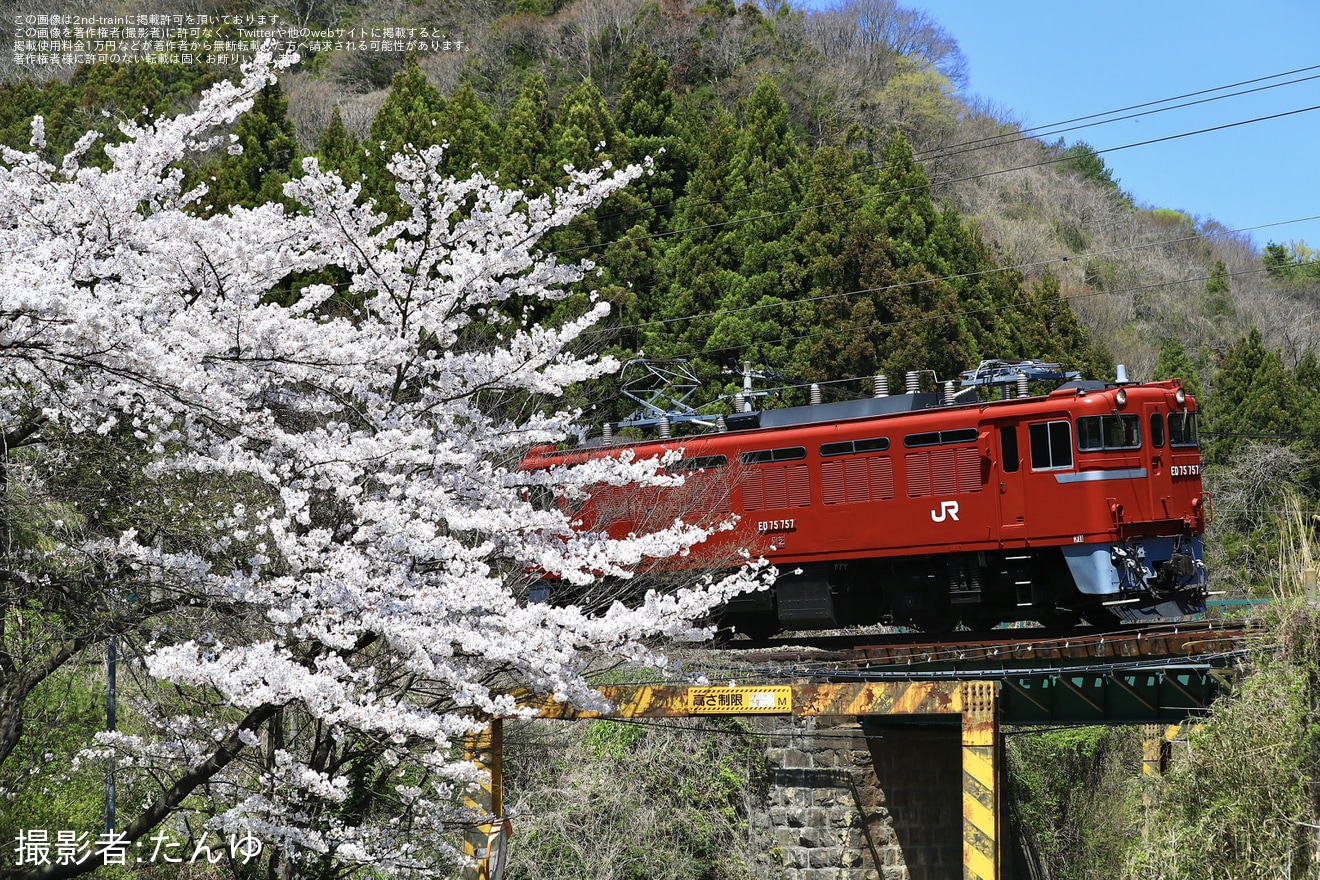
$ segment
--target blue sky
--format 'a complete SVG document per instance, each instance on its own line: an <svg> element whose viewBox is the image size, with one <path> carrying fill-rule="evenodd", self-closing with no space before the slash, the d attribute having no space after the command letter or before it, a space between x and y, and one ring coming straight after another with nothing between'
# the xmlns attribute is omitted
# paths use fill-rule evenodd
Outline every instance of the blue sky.
<svg viewBox="0 0 1320 880"><path fill-rule="evenodd" d="M968 91L987 99L1027 126L1044 125L1320 65L1320 0L1233 0L1110 0L1100 3L1069 0L909 0L902 5L927 10L958 42L968 62ZM1309 221L1252 230L1256 243L1301 241L1320 249L1320 108L1288 117L1101 154L1122 188L1143 205L1179 209L1237 230L1311 217ZM1320 68L1244 88L1312 77L1304 82L1062 134L1069 144L1081 139L1101 150L1320 105Z"/></svg>

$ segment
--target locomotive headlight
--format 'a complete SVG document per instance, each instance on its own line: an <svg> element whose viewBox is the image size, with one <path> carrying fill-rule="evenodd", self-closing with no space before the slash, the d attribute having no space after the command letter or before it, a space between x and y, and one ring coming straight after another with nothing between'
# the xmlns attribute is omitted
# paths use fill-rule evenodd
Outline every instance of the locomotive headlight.
<svg viewBox="0 0 1320 880"><path fill-rule="evenodd" d="M1123 407L1126 403L1127 399L1126 390L1121 388L1117 391L1115 399L1118 407Z"/></svg>
<svg viewBox="0 0 1320 880"><path fill-rule="evenodd" d="M1175 393L1175 401L1180 406L1185 406L1186 394L1182 388L1178 388Z"/></svg>

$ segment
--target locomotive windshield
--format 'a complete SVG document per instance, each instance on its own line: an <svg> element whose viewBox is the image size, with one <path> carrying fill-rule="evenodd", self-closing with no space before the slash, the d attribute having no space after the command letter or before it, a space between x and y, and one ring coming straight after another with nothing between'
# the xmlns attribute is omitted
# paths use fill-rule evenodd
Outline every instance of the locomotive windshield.
<svg viewBox="0 0 1320 880"><path fill-rule="evenodd" d="M1182 412L1180 413L1170 413L1168 420L1169 443L1171 447L1198 447L1197 414L1192 412Z"/></svg>

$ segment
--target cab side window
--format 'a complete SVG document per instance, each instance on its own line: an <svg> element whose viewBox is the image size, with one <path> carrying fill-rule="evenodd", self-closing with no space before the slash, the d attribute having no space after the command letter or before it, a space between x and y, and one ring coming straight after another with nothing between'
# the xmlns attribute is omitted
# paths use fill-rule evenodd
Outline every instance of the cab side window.
<svg viewBox="0 0 1320 880"><path fill-rule="evenodd" d="M1081 451L1135 449L1141 446L1141 428L1139 416L1133 415L1106 415L1082 417L1077 418L1078 448Z"/></svg>
<svg viewBox="0 0 1320 880"><path fill-rule="evenodd" d="M1066 419L1033 424L1029 425L1031 463L1033 470L1054 469L1072 467L1071 425Z"/></svg>

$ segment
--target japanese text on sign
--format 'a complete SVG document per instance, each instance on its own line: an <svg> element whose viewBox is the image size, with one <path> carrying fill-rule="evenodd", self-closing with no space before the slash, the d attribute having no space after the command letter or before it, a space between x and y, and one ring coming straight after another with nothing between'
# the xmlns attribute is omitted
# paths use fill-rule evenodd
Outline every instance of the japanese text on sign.
<svg viewBox="0 0 1320 880"><path fill-rule="evenodd" d="M792 688L787 686L762 686L758 687L700 687L688 689L688 710L695 714L783 714L792 712Z"/></svg>

